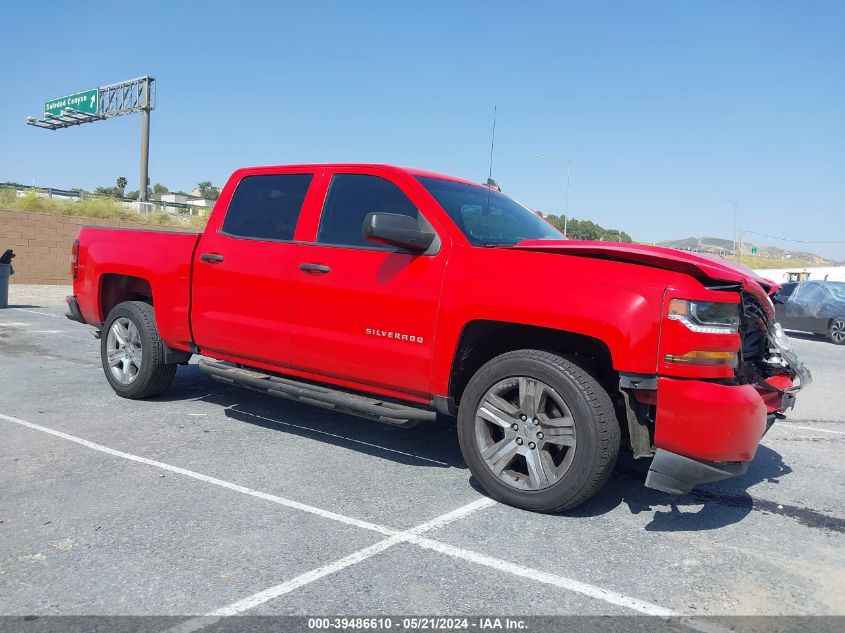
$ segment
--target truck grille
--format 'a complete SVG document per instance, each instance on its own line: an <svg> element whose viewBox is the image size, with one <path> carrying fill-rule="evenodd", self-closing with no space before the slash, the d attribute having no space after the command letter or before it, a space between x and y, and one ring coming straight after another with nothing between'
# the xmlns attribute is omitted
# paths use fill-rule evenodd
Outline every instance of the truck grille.
<svg viewBox="0 0 845 633"><path fill-rule="evenodd" d="M742 345L742 360L745 365L749 365L753 368L759 370L768 354L768 330L769 320L766 312L758 300L753 296L747 293L742 293L743 315L740 330Z"/></svg>

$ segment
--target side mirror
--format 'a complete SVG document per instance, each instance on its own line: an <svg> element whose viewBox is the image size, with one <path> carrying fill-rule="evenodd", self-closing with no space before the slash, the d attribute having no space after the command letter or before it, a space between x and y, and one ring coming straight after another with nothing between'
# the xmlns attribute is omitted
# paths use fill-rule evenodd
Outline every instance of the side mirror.
<svg viewBox="0 0 845 633"><path fill-rule="evenodd" d="M416 220L406 215L391 213L376 212L367 214L363 224L363 237L369 241L405 249L414 253L423 253L430 247L435 238L435 234L421 230Z"/></svg>

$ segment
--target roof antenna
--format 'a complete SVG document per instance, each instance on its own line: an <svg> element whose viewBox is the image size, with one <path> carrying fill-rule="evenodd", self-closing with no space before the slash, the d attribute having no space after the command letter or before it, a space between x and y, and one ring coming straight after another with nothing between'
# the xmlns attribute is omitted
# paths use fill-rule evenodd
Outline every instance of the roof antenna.
<svg viewBox="0 0 845 633"><path fill-rule="evenodd" d="M494 105L491 142L488 178L485 186L487 186L501 192L501 189L494 179L492 179L492 174L493 158L495 138L497 107Z"/></svg>

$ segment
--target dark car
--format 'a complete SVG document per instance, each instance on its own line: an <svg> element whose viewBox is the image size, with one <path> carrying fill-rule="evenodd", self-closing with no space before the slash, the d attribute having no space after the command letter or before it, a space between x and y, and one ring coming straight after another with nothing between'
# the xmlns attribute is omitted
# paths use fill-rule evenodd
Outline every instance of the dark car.
<svg viewBox="0 0 845 633"><path fill-rule="evenodd" d="M797 330L811 332L828 337L834 344L845 345L845 282L815 281L806 281L795 283L785 283L775 296L777 319L785 329Z"/></svg>

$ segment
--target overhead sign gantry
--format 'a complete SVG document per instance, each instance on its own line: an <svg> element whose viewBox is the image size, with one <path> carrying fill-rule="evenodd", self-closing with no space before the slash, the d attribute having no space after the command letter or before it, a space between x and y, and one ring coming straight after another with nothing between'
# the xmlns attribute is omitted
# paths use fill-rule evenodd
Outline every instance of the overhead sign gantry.
<svg viewBox="0 0 845 633"><path fill-rule="evenodd" d="M141 112L141 145L140 168L139 201L147 201L149 149L149 118L151 110L155 108L155 78L148 76L138 78L87 90L44 102L44 118L27 117L27 124L49 130L56 130L137 112Z"/></svg>

